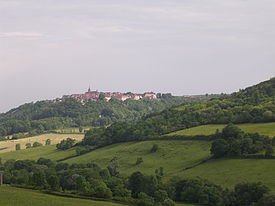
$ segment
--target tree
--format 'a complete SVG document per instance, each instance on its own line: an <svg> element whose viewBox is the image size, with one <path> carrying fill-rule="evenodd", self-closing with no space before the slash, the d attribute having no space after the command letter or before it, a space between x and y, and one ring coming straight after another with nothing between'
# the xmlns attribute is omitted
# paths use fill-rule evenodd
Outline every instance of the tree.
<svg viewBox="0 0 275 206"><path fill-rule="evenodd" d="M33 147L37 147L44 146L42 144L38 142L34 142L33 145Z"/></svg>
<svg viewBox="0 0 275 206"><path fill-rule="evenodd" d="M66 140L63 140L55 146L58 148L56 149L65 150L72 148L74 146L75 140L71 138L67 138Z"/></svg>
<svg viewBox="0 0 275 206"><path fill-rule="evenodd" d="M28 149L32 147L31 143L28 143L24 146L26 146L26 149Z"/></svg>
<svg viewBox="0 0 275 206"><path fill-rule="evenodd" d="M268 145L266 148L265 153L265 157L272 157L272 156L274 152L274 151L271 145Z"/></svg>
<svg viewBox="0 0 275 206"><path fill-rule="evenodd" d="M261 199L262 199L265 194L268 193L269 189L264 185L262 183L258 182L259 183L244 183L236 185L234 190L235 192L236 198L238 205L239 206L250 206L254 203L256 203Z"/></svg>
<svg viewBox="0 0 275 206"><path fill-rule="evenodd" d="M144 175L140 172L134 172L129 178L129 188L132 192L132 196L136 198L136 196L137 198L139 193L144 191L144 185L146 184Z"/></svg>
<svg viewBox="0 0 275 206"><path fill-rule="evenodd" d="M229 146L226 140L222 139L218 139L213 142L210 150L212 155L216 158L219 158L224 156L227 155L228 149L229 151Z"/></svg>
<svg viewBox="0 0 275 206"><path fill-rule="evenodd" d="M98 99L99 100L105 100L105 95L102 93L100 93Z"/></svg>
<svg viewBox="0 0 275 206"><path fill-rule="evenodd" d="M82 133L83 131L83 127L79 127L79 132Z"/></svg>
<svg viewBox="0 0 275 206"><path fill-rule="evenodd" d="M20 150L21 148L20 149L20 144L16 144L15 148L16 150Z"/></svg>
<svg viewBox="0 0 275 206"><path fill-rule="evenodd" d="M60 189L59 188L60 185L58 176L54 175L51 175L48 179L47 181L52 191L53 190L55 191Z"/></svg>
<svg viewBox="0 0 275 206"><path fill-rule="evenodd" d="M51 140L49 139L47 139L45 143L45 145L50 145L51 144Z"/></svg>
<svg viewBox="0 0 275 206"><path fill-rule="evenodd" d="M239 138L243 136L243 132L240 128L233 124L228 124L222 131L222 136L224 139L233 138Z"/></svg>

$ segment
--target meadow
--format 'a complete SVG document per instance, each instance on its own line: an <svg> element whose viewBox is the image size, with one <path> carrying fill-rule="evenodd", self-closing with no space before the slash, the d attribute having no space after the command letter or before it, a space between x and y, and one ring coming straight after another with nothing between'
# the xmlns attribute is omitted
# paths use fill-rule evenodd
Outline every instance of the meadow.
<svg viewBox="0 0 275 206"><path fill-rule="evenodd" d="M204 135L208 135L215 134L215 133L217 129L220 131L227 125L224 124L213 124L209 125L205 125L194 127L187 129L181 130L174 132L170 133L164 136L173 136L178 135L187 136ZM237 126L245 132L248 133L258 133L262 135L270 136L271 137L275 137L275 122L271 122L273 123L263 123L243 124L237 124Z"/></svg>
<svg viewBox="0 0 275 206"><path fill-rule="evenodd" d="M0 188L0 200L1 198L0 205L3 206L81 206L122 206L122 204L120 204L109 202L97 201L72 198L55 196L42 193L38 191L31 190L11 187L7 186L3 186L1 187Z"/></svg>
<svg viewBox="0 0 275 206"><path fill-rule="evenodd" d="M70 148L72 149L62 151L56 149L56 145L46 145L48 146L43 146L39 147L26 149L22 150L12 151L13 152L0 153L0 158L4 161L11 159L20 160L24 159L35 160L39 159L41 157L53 160L58 160L63 159L70 156L75 155L75 148Z"/></svg>
<svg viewBox="0 0 275 206"><path fill-rule="evenodd" d="M65 160L65 162L70 163L83 163L94 162L98 164L102 167L106 167L109 163L112 158L117 157L120 167L120 172L125 175L129 175L136 171L140 171L149 174L154 174L156 169L163 167L164 171L166 177L170 177L174 176L174 173L177 173L187 167L194 165L203 160L208 158L210 155L209 151L211 142L205 141L185 141L175 140L169 141L164 140L162 141L153 141L135 142L116 144L99 149L93 151L88 153L71 159ZM159 148L157 152L153 153L149 152L154 144L157 144ZM140 164L136 165L136 160L141 157L144 161Z"/></svg>
<svg viewBox="0 0 275 206"><path fill-rule="evenodd" d="M38 142L44 145L45 145L46 140L49 139L51 140L51 144L56 144L60 142L62 140L68 138L72 138L78 140L76 141L80 141L84 136L84 134L43 134L37 136L13 140L0 141L0 148L2 148L0 151L0 153L3 153L13 151L15 150L15 146L16 144L20 144L21 148L21 150L24 149L26 144L29 143L33 144L34 142Z"/></svg>
<svg viewBox="0 0 275 206"><path fill-rule="evenodd" d="M218 159L216 160L212 160L193 168L189 170L182 171L174 175L181 177L194 177L198 176L209 180L213 182L226 188L232 188L235 184L243 182L259 182L259 181L263 183L267 186L275 193L275 177L274 179L275 171L275 159Z"/></svg>

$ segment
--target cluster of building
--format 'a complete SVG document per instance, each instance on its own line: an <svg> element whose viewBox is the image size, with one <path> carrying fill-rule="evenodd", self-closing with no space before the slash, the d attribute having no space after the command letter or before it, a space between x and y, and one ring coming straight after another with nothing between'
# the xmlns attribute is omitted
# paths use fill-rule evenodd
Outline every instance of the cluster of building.
<svg viewBox="0 0 275 206"><path fill-rule="evenodd" d="M100 99L103 98L108 101L113 98L122 101L124 101L128 99L138 100L143 99L157 99L157 95L153 92L146 92L142 94L125 93L115 92L107 92L91 91L90 87L88 90L88 91L83 94L79 94L65 95L62 97L62 99L67 98L72 98L76 99L81 102L84 102L88 100L93 100L95 101Z"/></svg>

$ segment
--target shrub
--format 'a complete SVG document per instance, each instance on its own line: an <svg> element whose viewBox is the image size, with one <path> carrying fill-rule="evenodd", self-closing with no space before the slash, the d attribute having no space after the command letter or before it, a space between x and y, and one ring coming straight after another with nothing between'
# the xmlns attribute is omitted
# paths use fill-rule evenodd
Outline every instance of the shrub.
<svg viewBox="0 0 275 206"><path fill-rule="evenodd" d="M138 165L142 163L143 162L143 158L142 157L138 157L136 161L135 165Z"/></svg>
<svg viewBox="0 0 275 206"><path fill-rule="evenodd" d="M33 147L37 147L44 146L42 144L38 142L34 142L33 145Z"/></svg>
<svg viewBox="0 0 275 206"><path fill-rule="evenodd" d="M150 152L153 153L157 152L159 148L157 144L154 144L152 147Z"/></svg>
<svg viewBox="0 0 275 206"><path fill-rule="evenodd" d="M20 150L21 148L20 149L20 144L16 144L15 148L16 150Z"/></svg>

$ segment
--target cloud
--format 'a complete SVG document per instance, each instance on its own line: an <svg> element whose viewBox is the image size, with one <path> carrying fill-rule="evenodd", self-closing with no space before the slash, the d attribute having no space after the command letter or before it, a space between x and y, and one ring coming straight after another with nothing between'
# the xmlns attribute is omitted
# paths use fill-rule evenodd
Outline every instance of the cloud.
<svg viewBox="0 0 275 206"><path fill-rule="evenodd" d="M43 34L35 32L0 32L0 38L33 38L42 37L43 35Z"/></svg>

